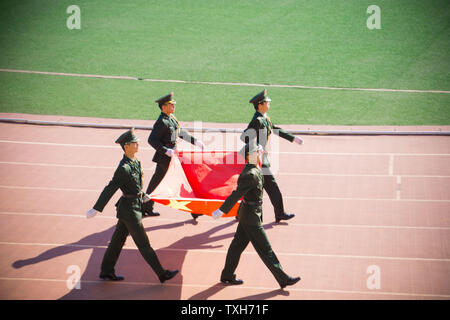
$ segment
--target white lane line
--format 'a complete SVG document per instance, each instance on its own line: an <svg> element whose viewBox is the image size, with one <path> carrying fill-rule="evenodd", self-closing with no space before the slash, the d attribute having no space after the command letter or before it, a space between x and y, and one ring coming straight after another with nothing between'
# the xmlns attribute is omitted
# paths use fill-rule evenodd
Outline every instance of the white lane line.
<svg viewBox="0 0 450 320"><path fill-rule="evenodd" d="M312 197L290 196L283 196L283 199L306 200L329 200L352 201L389 201L412 202L437 202L450 203L450 199L407 199L385 198L359 198L337 197ZM264 196L264 199L269 199L268 197Z"/></svg>
<svg viewBox="0 0 450 320"><path fill-rule="evenodd" d="M423 298L450 298L450 295L423 293L396 292L382 291L367 291L349 290L327 289L291 288L290 286L289 291L296 292L326 293L337 294L374 295L401 296ZM198 288L202 289L207 288L211 288L211 285L193 284L188 284L184 283L180 284L174 283L166 283L162 284L158 282L136 282L124 280L125 281L112 282L108 282L108 285L121 286L129 285L134 286L158 286L177 287L181 288L183 287ZM8 277L0 277L0 281L19 281L42 282L46 282L67 283L67 279L41 278ZM270 291L279 290L279 287L264 287L248 286L235 286L232 288L241 291L245 290ZM106 283L102 280L87 280L81 279L80 284L95 284ZM223 285L215 285L212 287L223 288ZM189 299L187 296L183 299Z"/></svg>
<svg viewBox="0 0 450 320"><path fill-rule="evenodd" d="M113 167L114 166L102 166L86 165L64 164L39 163L23 162L22 162L0 161L0 165L4 164L5 165L18 165L33 166L54 167L73 168L94 169L108 169L113 170L117 168L117 166ZM155 165L150 168L143 168L143 170L147 171L151 171L157 166Z"/></svg>
<svg viewBox="0 0 450 320"><path fill-rule="evenodd" d="M419 175L408 174L394 175L396 176L391 175L381 174L356 174L351 173L347 174L329 173L319 173L293 172L280 172L273 175L278 176L278 175L283 176L316 176L321 177L319 176L328 177L361 177L384 178L393 178L398 176L402 177L415 178L450 178L450 176L444 175L425 175L417 174Z"/></svg>
<svg viewBox="0 0 450 320"><path fill-rule="evenodd" d="M74 214L54 213L44 213L24 212L10 212L2 211L1 213L0 211L0 215L4 215L23 216L45 216L56 217L60 218L61 217L78 218L87 219L85 215L86 214ZM115 220L118 219L114 216L107 216L102 214L98 214L95 218L107 219L111 219Z"/></svg>
<svg viewBox="0 0 450 320"><path fill-rule="evenodd" d="M369 88L334 87L324 86L289 85L287 84L266 84L250 83L228 82L204 81L193 81L170 79L161 79L141 78L133 76L100 75L92 74L66 73L58 72L39 71L29 70L11 69L1 68L0 72L36 74L59 76L91 78L109 79L132 80L139 80L153 82L176 83L187 84L210 85L235 86L242 86L276 88L286 88L309 89L332 90L358 91L381 92L417 93L439 93L448 94L450 91L444 90L430 90L408 89Z"/></svg>
<svg viewBox="0 0 450 320"><path fill-rule="evenodd" d="M30 166L34 166L53 167L74 168L96 169L115 169L116 167L101 166L87 165L73 165L59 164L39 163L18 162L4 161L0 161L0 165L9 165Z"/></svg>
<svg viewBox="0 0 450 320"><path fill-rule="evenodd" d="M439 202L450 203L450 200L444 199L445 200L437 199L401 199L397 200L396 198L357 198L335 197L312 197L290 196L283 196L284 199L307 200L329 200L352 201L390 201L413 202ZM27 190L45 190L56 191L79 192L100 192L104 189L81 189L67 188L47 187L25 186L0 185L0 188L8 189ZM268 200L268 197L264 196L264 199Z"/></svg>
<svg viewBox="0 0 450 320"><path fill-rule="evenodd" d="M397 176L396 183L396 200L401 200L401 187L402 181L401 176Z"/></svg>
<svg viewBox="0 0 450 320"><path fill-rule="evenodd" d="M112 170L117 168L113 166L101 166L87 165L65 164L40 163L36 162L3 161L0 161L0 165L36 166L51 167L75 168L92 169L107 169ZM352 174L324 173L309 173L305 172L301 173L295 172L280 172L274 175L279 176L297 176L338 177L357 177L392 178L392 175L378 174ZM450 176L438 175L401 175L401 177L428 178L450 178ZM147 168L143 168L143 170L148 171L153 171L157 165L153 165L152 167Z"/></svg>
<svg viewBox="0 0 450 320"><path fill-rule="evenodd" d="M336 228L357 228L380 229L395 229L418 230L450 230L450 226L448 227L436 226L407 226L385 225L375 225L353 224L328 224L300 223L289 223L289 226L294 227L313 227ZM86 219L86 216L83 214L75 214L53 213L45 213L23 212L12 212L0 211L0 215L25 216L47 216L61 218L61 217L66 218L73 218ZM182 222L186 222L186 220L163 218L153 218L152 221L163 221ZM114 216L106 216L101 214L96 216L96 218L111 219L118 219ZM206 223L216 225L219 223L215 221L209 220L203 220L202 224ZM225 221L230 221L228 220L222 220ZM233 217L228 219L235 218Z"/></svg>
<svg viewBox="0 0 450 320"><path fill-rule="evenodd" d="M304 253L277 252L277 255L284 256L311 257L337 258L356 259L384 260L407 261L419 261L442 262L450 262L450 259L440 258L430 258L408 257L373 256L355 255L329 254ZM0 245L29 246L39 246L62 247L72 247L86 249L104 249L108 247L105 245L100 246L96 245L64 244L44 243L7 242L0 241ZM192 252L209 254L214 253L223 254L227 254L227 250L193 249L171 248L155 248L154 246L155 251L184 252ZM242 254L257 255L256 251L245 250ZM122 248L126 249L139 250L134 246L125 246Z"/></svg>
<svg viewBox="0 0 450 320"><path fill-rule="evenodd" d="M394 169L394 155L390 154L392 155L389 155L389 160L388 173L391 177L393 175Z"/></svg>
<svg viewBox="0 0 450 320"><path fill-rule="evenodd" d="M67 188L47 187L27 186L16 186L0 185L0 188L8 189L29 190L38 190L57 191L78 192L100 192L103 190L101 189L81 189Z"/></svg>
<svg viewBox="0 0 450 320"><path fill-rule="evenodd" d="M283 151L277 152L270 152L270 154L278 154L301 155L313 155L336 156L389 156L391 155L400 156L450 156L450 153L408 153L386 152L305 152ZM99 145L77 144L58 143L44 142L25 141L9 140L0 140L0 143L22 144L39 145L56 146L67 147L95 148L112 149L116 149L119 147L116 145ZM147 150L154 151L154 149L150 147L146 147L140 146L139 149L142 150ZM192 151L192 149L188 149L185 151ZM213 150L205 150L208 151L215 151ZM237 151L235 150L228 150L231 151ZM179 151L184 151L180 149Z"/></svg>
<svg viewBox="0 0 450 320"><path fill-rule="evenodd" d="M0 140L0 143L22 144L37 145L53 146L62 147L71 147L90 148L94 148L113 149L118 149L118 145L100 145L78 144L59 143L43 142L24 141L8 140ZM142 150L154 150L153 148L147 147L141 147L140 145L139 149Z"/></svg>
<svg viewBox="0 0 450 320"><path fill-rule="evenodd" d="M76 144L61 143L41 142L25 141L5 140L0 140L0 143L22 144L39 145L53 146L72 147L76 147L97 148L106 148L117 149L117 145L96 145Z"/></svg>
<svg viewBox="0 0 450 320"><path fill-rule="evenodd" d="M270 152L270 154L279 154L302 155L314 155L347 156L388 156L392 155L399 156L450 156L450 153L409 153L387 152L305 152L283 151L278 152Z"/></svg>

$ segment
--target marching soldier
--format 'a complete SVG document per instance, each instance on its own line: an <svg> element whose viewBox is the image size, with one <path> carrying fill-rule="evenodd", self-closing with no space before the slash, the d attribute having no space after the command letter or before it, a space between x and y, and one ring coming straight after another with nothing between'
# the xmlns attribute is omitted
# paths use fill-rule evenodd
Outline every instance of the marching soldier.
<svg viewBox="0 0 450 320"><path fill-rule="evenodd" d="M284 272L280 263L272 248L262 225L263 212L262 211L263 189L264 177L261 172L260 165L262 158L262 147L258 148L255 143L245 145L245 152L246 164L238 179L237 187L224 202L221 207L212 213L212 217L216 219L229 212L239 199L244 196L238 210L238 227L227 253L225 265L221 275L221 282L234 285L243 284L242 280L236 278L235 272L242 253L250 242L251 242L259 256L274 276L281 288L297 283L301 277L294 278L289 276Z"/></svg>
<svg viewBox="0 0 450 320"><path fill-rule="evenodd" d="M193 137L186 131L182 129L178 121L173 114L175 110L175 106L176 102L173 98L173 92L172 92L154 101L158 103L161 113L154 125L153 129L148 139L149 144L156 150L152 161L157 163L155 171L149 183L147 190L147 194L151 194L163 179L168 169L171 159L175 152L177 143L177 138L179 137L186 141L203 149L205 147L203 142ZM154 201L150 199L144 206L144 216L159 216L159 212L154 212ZM195 214L191 214L195 220L199 215Z"/></svg>
<svg viewBox="0 0 450 320"><path fill-rule="evenodd" d="M114 233L103 258L99 277L104 280L117 281L123 280L124 277L115 274L115 266L123 246L128 235L130 234L138 249L146 261L158 276L161 283L174 277L178 272L178 270L173 271L163 269L157 256L150 243L142 223L142 208L143 202L148 201L149 197L142 191L142 181L143 173L140 161L135 158L135 155L138 151L138 139L132 128L120 136L115 142L121 145L124 151L124 155L117 168L112 179L102 192L94 206L86 214L87 218L91 218L101 212L118 189L122 191L123 195L116 204L118 221Z"/></svg>
<svg viewBox="0 0 450 320"><path fill-rule="evenodd" d="M266 112L270 109L271 98L267 96L267 91L263 90L251 99L249 102L253 104L256 111L247 128L241 136L241 140L245 143L256 137L257 143L261 145L265 151L272 132L287 140L301 145L303 142L302 138L296 137L280 128L281 127L274 126ZM288 220L294 217L294 214L285 213L281 192L270 169L270 164L267 156L267 152L265 152L262 161L262 165L264 176L264 187L274 208L276 222L280 222L282 220Z"/></svg>

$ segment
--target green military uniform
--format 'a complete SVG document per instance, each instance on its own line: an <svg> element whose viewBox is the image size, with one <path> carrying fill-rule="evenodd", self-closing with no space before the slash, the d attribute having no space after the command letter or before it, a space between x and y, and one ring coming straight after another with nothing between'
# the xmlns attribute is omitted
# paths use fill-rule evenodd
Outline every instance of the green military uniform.
<svg viewBox="0 0 450 320"><path fill-rule="evenodd" d="M264 115L257 111L256 111L252 119L245 130L240 137L243 142L247 143L252 139L256 138L257 143L263 147L265 151L271 135L273 133L291 142L293 142L295 138L293 135L274 125L268 116ZM282 195L274 176L270 169L270 163L267 156L267 152L265 152L262 161L262 168L264 175L264 187L274 208L275 217L277 221L282 220L290 216L285 213ZM264 90L251 99L249 103L253 103L256 109L259 103L272 100L266 95L266 90Z"/></svg>
<svg viewBox="0 0 450 320"><path fill-rule="evenodd" d="M93 208L101 212L114 194L119 188L123 194L116 204L118 221L114 233L103 258L100 277L103 275L114 275L114 268L128 234L132 235L133 240L141 254L154 271L159 277L163 276L166 271L162 267L158 258L150 243L142 223L142 183L143 173L140 161L136 159L131 159L124 155L117 168L110 182L103 190ZM124 143L137 141L136 137L132 131L128 131L117 139L116 143L120 143L123 147Z"/></svg>
<svg viewBox="0 0 450 320"><path fill-rule="evenodd" d="M169 165L171 158L165 154L170 149L175 149L176 147L178 137L190 143L195 145L196 139L183 129L181 127L177 119L172 115L168 115L164 113L161 113L154 125L153 129L148 139L148 143L156 150L152 161L165 166Z"/></svg>
<svg viewBox="0 0 450 320"><path fill-rule="evenodd" d="M256 134L257 143L263 147L265 151L271 135L273 133L293 143L295 137L291 134L279 127L274 125L269 117L264 115L257 111L256 111L252 119L248 125L244 132L241 136L241 139L244 143L246 139L253 138ZM270 163L267 157L267 153L264 153L262 164L263 167L268 168L270 167Z"/></svg>
<svg viewBox="0 0 450 320"><path fill-rule="evenodd" d="M264 178L259 168L252 164L247 163L238 178L237 187L224 202L220 209L225 213L229 212L238 200L243 196L243 199L238 210L238 217L239 223L236 232L228 250L225 265L221 275L222 281L226 280L231 281L236 278L234 272L236 269L242 253L250 242L251 242L259 256L272 273L281 287L287 286L291 278L284 272L278 259L271 247L262 224L263 216L262 210L263 188L263 184Z"/></svg>
<svg viewBox="0 0 450 320"><path fill-rule="evenodd" d="M176 149L177 139L179 137L188 142L195 144L197 140L181 127L175 116L166 114L162 112L155 123L152 131L148 138L148 142L156 151L152 160L153 162L157 163L155 172L150 181L146 193L150 194L155 190L164 177L168 169L171 159L166 153L170 149ZM173 100L173 93L169 94L156 100L160 108L166 103L177 103ZM154 203L152 200L144 205L144 214L152 215Z"/></svg>

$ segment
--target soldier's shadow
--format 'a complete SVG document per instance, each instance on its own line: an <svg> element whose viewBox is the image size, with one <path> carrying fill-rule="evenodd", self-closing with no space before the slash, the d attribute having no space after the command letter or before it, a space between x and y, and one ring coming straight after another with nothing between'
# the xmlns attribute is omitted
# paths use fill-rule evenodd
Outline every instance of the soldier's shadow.
<svg viewBox="0 0 450 320"><path fill-rule="evenodd" d="M217 294L224 289L230 285L218 283L209 288L194 295L187 300L206 300L212 296ZM282 289L276 289L268 292L264 292L264 293L246 296L236 299L239 300L263 300L268 299L279 296L289 296L289 292Z"/></svg>
<svg viewBox="0 0 450 320"><path fill-rule="evenodd" d="M127 277L123 282L100 281L98 277L103 256L114 231L116 225L102 231L85 237L76 242L49 249L35 257L15 261L12 265L16 269L50 260L82 250L93 250L81 278L80 289L74 288L60 299L180 299L183 281L182 268L188 249L204 249L221 247L209 244L233 236L234 232L213 237L213 234L232 225L234 220L217 226L198 234L181 238L165 248L158 248L156 252L164 268L169 269L180 269L180 274L168 281L169 285L161 285L156 275L142 257L136 248L131 249L123 248L119 257L116 267L116 273ZM193 221L190 219L186 221L148 227L144 229L148 232L150 243L152 243L152 231L163 229L179 228ZM77 260L70 264L77 265Z"/></svg>

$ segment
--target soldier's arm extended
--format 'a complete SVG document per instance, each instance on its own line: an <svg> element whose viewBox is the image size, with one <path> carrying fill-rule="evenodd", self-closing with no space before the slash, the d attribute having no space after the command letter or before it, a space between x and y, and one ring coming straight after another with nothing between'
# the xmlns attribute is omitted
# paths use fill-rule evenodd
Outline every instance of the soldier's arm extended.
<svg viewBox="0 0 450 320"><path fill-rule="evenodd" d="M240 199L248 192L253 189L257 185L257 181L255 180L253 176L249 175L240 180L237 187L231 194L230 194L219 209L226 214L230 211L237 202Z"/></svg>
<svg viewBox="0 0 450 320"><path fill-rule="evenodd" d="M167 130L167 129L161 121L156 121L152 131L150 135L149 134L148 142L157 152L165 154L167 152L168 148L164 146L164 144L160 141L162 141L162 137L166 134Z"/></svg>
<svg viewBox="0 0 450 320"><path fill-rule="evenodd" d="M274 125L273 128L273 132L282 138L283 138L291 142L293 142L295 138L295 136L287 132L281 128L277 126Z"/></svg>
<svg viewBox="0 0 450 320"><path fill-rule="evenodd" d="M126 178L126 173L124 168L120 166L116 170L113 177L109 183L103 190L93 208L98 211L102 212L104 208L111 198L119 188L123 185Z"/></svg>
<svg viewBox="0 0 450 320"><path fill-rule="evenodd" d="M184 140L194 145L196 144L197 139L189 134L187 131L181 128L180 130L179 137Z"/></svg>

